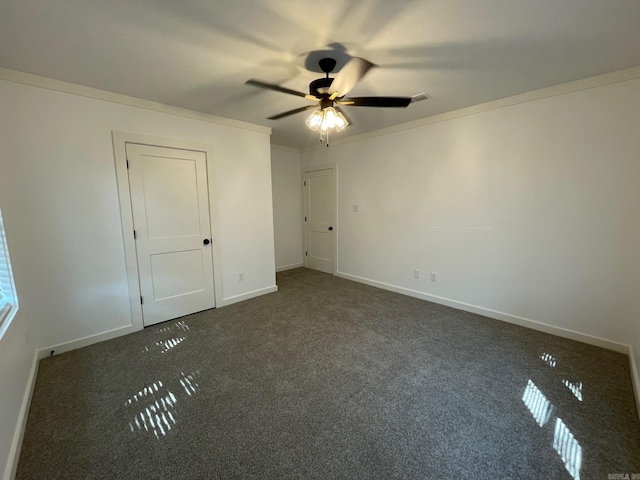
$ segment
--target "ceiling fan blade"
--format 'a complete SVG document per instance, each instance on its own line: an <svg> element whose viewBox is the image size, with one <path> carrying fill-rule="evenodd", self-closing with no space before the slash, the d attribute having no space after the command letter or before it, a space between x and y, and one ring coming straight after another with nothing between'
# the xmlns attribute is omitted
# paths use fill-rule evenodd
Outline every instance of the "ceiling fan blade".
<svg viewBox="0 0 640 480"><path fill-rule="evenodd" d="M353 123L351 119L346 113L343 109L338 106L334 106L335 110L342 114L349 124L349 125L353 125Z"/></svg>
<svg viewBox="0 0 640 480"><path fill-rule="evenodd" d="M354 56L340 71L335 77L331 85L331 99L340 98L347 94L365 75L374 65L366 60Z"/></svg>
<svg viewBox="0 0 640 480"><path fill-rule="evenodd" d="M316 105L309 105L281 113L267 118L268 119L272 120L276 120L285 117L308 110L318 108L318 106Z"/></svg>
<svg viewBox="0 0 640 480"><path fill-rule="evenodd" d="M264 82L257 80L251 79L245 82L246 85L250 85L265 89L271 90L283 93L302 97L314 101L319 101L319 99L314 96L301 92L283 87L277 85Z"/></svg>
<svg viewBox="0 0 640 480"><path fill-rule="evenodd" d="M351 98L345 98L336 102L341 105L356 106L379 107L400 107L398 108L407 107L411 102L413 97L353 97Z"/></svg>

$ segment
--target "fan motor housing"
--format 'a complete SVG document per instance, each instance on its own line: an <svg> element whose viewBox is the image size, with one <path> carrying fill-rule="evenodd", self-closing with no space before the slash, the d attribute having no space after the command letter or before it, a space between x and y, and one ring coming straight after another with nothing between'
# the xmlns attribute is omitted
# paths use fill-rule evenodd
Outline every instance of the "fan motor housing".
<svg viewBox="0 0 640 480"><path fill-rule="evenodd" d="M329 92L329 88L333 82L333 78L320 78L313 81L309 84L309 88L310 94L317 97L321 97L327 95Z"/></svg>

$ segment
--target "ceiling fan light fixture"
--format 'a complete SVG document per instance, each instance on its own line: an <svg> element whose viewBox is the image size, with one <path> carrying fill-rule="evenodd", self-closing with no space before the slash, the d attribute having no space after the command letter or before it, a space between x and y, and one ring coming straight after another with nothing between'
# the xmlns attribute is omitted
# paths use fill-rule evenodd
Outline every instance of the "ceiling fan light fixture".
<svg viewBox="0 0 640 480"><path fill-rule="evenodd" d="M334 107L327 107L326 108L317 110L308 118L305 123L311 130L325 132L332 130L332 129L338 132L344 129L349 123L342 113L338 112Z"/></svg>
<svg viewBox="0 0 640 480"><path fill-rule="evenodd" d="M337 112L334 128L336 129L336 132L339 132L345 128L349 125L349 123L341 112Z"/></svg>
<svg viewBox="0 0 640 480"><path fill-rule="evenodd" d="M321 126L322 131L326 131L334 128L337 111L332 107L327 107L323 109L324 113L324 117Z"/></svg>
<svg viewBox="0 0 640 480"><path fill-rule="evenodd" d="M309 128L314 131L318 131L322 124L324 116L322 110L319 109L314 111L311 116L307 118L305 122L308 127Z"/></svg>

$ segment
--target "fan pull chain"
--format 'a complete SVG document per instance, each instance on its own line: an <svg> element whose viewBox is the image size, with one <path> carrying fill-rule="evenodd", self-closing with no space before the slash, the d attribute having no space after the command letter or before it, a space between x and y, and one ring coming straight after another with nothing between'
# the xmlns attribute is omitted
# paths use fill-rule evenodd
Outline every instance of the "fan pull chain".
<svg viewBox="0 0 640 480"><path fill-rule="evenodd" d="M325 131L327 132L323 132L321 131L319 142L322 143L325 141L325 134L326 136L326 146L329 147L329 130Z"/></svg>

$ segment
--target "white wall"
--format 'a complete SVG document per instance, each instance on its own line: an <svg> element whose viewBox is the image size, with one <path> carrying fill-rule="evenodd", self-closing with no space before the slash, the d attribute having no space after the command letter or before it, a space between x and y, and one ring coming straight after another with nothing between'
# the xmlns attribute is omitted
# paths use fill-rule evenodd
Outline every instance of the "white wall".
<svg viewBox="0 0 640 480"><path fill-rule="evenodd" d="M302 266L303 260L303 251L302 198L300 160L300 152L294 149L271 145L271 167L273 198L274 237L275 245L275 263L277 271Z"/></svg>
<svg viewBox="0 0 640 480"><path fill-rule="evenodd" d="M0 411L0 468L4 468L18 413L17 406L22 400L34 350L74 340L131 325L131 319L111 132L115 130L213 145L214 158L209 160L215 172L220 239L223 298L227 299L259 290L273 288L275 284L269 134L69 94L0 80L0 198L21 309L0 346L0 384L2 388ZM245 281L237 282L237 271L245 271ZM32 337L27 345L24 338L27 333Z"/></svg>
<svg viewBox="0 0 640 480"><path fill-rule="evenodd" d="M14 437L18 432L17 423L25 395L29 388L30 373L33 365L34 357L34 347L28 336L28 320L19 311L0 342L0 383L1 387L0 400L0 478L9 478L11 466L7 460L15 447ZM4 183L0 183L1 188Z"/></svg>
<svg viewBox="0 0 640 480"><path fill-rule="evenodd" d="M302 153L302 167L329 162L338 163L338 272L419 293L432 295L626 344L637 338L640 283L640 214L640 80L636 80L565 94L367 139ZM438 272L437 283L430 282L429 272ZM413 269L421 270L423 278L413 279ZM360 213L352 212L353 205L359 204Z"/></svg>

